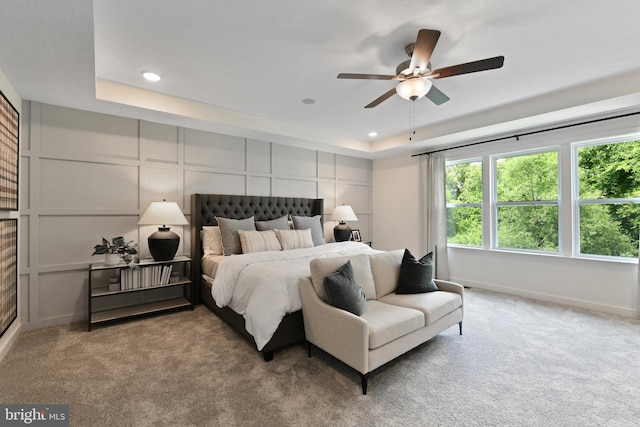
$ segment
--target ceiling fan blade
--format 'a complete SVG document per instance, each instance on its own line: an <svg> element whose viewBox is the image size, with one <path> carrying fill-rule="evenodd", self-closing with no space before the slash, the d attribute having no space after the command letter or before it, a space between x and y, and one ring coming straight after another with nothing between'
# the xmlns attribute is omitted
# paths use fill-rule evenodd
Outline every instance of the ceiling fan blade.
<svg viewBox="0 0 640 427"><path fill-rule="evenodd" d="M438 79L453 76L464 74L471 73L493 69L502 68L504 61L504 56L498 56L496 57L490 58L456 65L433 70L431 74L440 74L434 79Z"/></svg>
<svg viewBox="0 0 640 427"><path fill-rule="evenodd" d="M434 49L440 36L440 31L425 29L419 30L413 51L411 61L411 71L415 68L426 68L429 62Z"/></svg>
<svg viewBox="0 0 640 427"><path fill-rule="evenodd" d="M343 73L339 73L337 78L342 79L361 79L384 80L393 80L398 76L392 75L387 75L365 74Z"/></svg>
<svg viewBox="0 0 640 427"><path fill-rule="evenodd" d="M434 104L439 105L440 105L450 100L450 98L434 86L432 85L431 89L426 93L425 97L431 100Z"/></svg>
<svg viewBox="0 0 640 427"><path fill-rule="evenodd" d="M396 89L395 87L393 88L364 107L365 108L372 108L376 106L387 99L396 94Z"/></svg>

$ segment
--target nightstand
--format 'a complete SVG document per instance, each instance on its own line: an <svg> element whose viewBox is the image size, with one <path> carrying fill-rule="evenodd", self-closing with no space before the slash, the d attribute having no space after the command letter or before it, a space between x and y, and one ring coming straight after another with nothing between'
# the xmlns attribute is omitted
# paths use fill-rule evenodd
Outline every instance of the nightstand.
<svg viewBox="0 0 640 427"><path fill-rule="evenodd" d="M116 265L98 264L91 264L89 268L88 295L88 313L87 330L91 331L93 325L155 313L184 309L194 309L190 300L191 290L190 268L191 258L184 256L177 256L173 260L160 262L149 259L142 260L132 268L122 262Z"/></svg>

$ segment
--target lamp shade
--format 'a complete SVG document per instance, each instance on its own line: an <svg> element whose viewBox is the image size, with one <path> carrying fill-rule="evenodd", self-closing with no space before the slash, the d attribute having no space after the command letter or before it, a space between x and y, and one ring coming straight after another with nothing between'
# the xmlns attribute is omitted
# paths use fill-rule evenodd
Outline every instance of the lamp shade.
<svg viewBox="0 0 640 427"><path fill-rule="evenodd" d="M164 201L162 202L152 202L138 222L139 225L187 225L188 223L179 206L174 202L168 202Z"/></svg>
<svg viewBox="0 0 640 427"><path fill-rule="evenodd" d="M416 100L424 96L428 93L432 86L432 82L428 79L418 78L411 78L400 82L396 88L398 95L405 99L410 100Z"/></svg>
<svg viewBox="0 0 640 427"><path fill-rule="evenodd" d="M139 225L159 225L158 230L148 237L148 242L149 250L155 261L167 261L173 259L179 246L180 239L179 235L172 231L166 225L186 225L188 222L176 202L164 202L152 202L138 222Z"/></svg>
<svg viewBox="0 0 640 427"><path fill-rule="evenodd" d="M342 223L346 221L356 221L358 220L353 210L350 205L342 205L336 207L331 215L330 220L334 221L338 221Z"/></svg>
<svg viewBox="0 0 640 427"><path fill-rule="evenodd" d="M339 224L334 227L334 237L336 242L340 242L349 240L351 235L351 228L345 224L345 221L356 221L358 220L353 210L350 205L342 205L336 207L331 215L330 220L339 222Z"/></svg>

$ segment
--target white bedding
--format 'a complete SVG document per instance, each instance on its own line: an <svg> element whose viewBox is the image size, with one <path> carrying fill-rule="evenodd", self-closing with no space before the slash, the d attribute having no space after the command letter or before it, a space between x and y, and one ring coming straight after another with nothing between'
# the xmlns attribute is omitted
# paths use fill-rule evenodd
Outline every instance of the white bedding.
<svg viewBox="0 0 640 427"><path fill-rule="evenodd" d="M312 259L356 254L377 252L364 243L356 242L343 242L323 245L310 248L282 251L259 252L228 256L224 263L219 264L212 286L212 296L219 307L228 306L245 318L245 328L254 337L258 350L262 349L271 338L285 315L300 310L301 304L298 283L300 277L310 275L309 264Z"/></svg>

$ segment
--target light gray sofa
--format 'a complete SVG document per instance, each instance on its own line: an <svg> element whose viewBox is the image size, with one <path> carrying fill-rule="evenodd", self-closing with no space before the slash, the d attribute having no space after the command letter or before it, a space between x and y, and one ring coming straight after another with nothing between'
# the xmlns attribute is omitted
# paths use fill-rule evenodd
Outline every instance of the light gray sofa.
<svg viewBox="0 0 640 427"><path fill-rule="evenodd" d="M306 339L309 345L309 356L311 356L311 346L315 345L359 372L361 377L363 395L367 393L367 383L370 372L430 339L451 326L457 324L462 335L463 303L463 286L452 282L435 280L440 291L416 294L395 294L404 250L331 258L314 259L310 265L311 277L302 277L299 282ZM323 278L344 265L347 260L351 261L355 281L363 289L367 302L367 312L359 316L327 304Z"/></svg>

